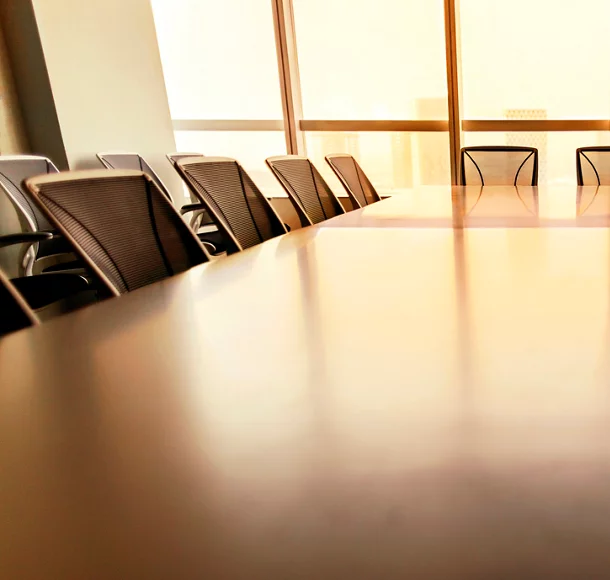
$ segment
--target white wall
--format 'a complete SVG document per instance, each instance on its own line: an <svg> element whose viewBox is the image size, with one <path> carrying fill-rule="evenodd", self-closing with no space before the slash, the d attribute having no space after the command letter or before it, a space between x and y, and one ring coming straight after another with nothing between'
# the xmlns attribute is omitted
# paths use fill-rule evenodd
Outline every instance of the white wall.
<svg viewBox="0 0 610 580"><path fill-rule="evenodd" d="M94 154L101 151L120 150L139 152L150 162L176 196L182 191L180 180L163 155L176 149L150 0L33 0L33 6L64 146L71 169L99 167Z"/></svg>

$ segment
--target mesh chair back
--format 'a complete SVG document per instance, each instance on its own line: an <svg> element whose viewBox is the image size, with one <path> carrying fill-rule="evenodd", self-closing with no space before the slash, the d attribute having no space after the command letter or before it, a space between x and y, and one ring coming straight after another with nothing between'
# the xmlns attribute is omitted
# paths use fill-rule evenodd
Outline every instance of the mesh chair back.
<svg viewBox="0 0 610 580"><path fill-rule="evenodd" d="M197 153L171 153L166 155L167 158L174 168L176 164L180 159L189 158L200 157L204 157L203 154Z"/></svg>
<svg viewBox="0 0 610 580"><path fill-rule="evenodd" d="M346 213L343 207L317 170L307 158L291 155L268 158L266 162L287 193L300 217L302 225L310 225L319 223L327 219Z"/></svg>
<svg viewBox="0 0 610 580"><path fill-rule="evenodd" d="M171 201L173 201L171 194L163 182L151 166L147 163L143 157L136 153L128 153L117 152L113 153L98 153L97 157L104 166L109 169L140 171L146 173L151 178L166 197Z"/></svg>
<svg viewBox="0 0 610 580"><path fill-rule="evenodd" d="M599 147L585 147L577 149L576 155L577 159L577 181L579 186L584 186L589 185L593 186L610 185L610 147Z"/></svg>
<svg viewBox="0 0 610 580"><path fill-rule="evenodd" d="M37 202L67 238L71 240L111 294L119 295L179 273L208 260L208 255L195 235L183 221L170 202L147 174L135 171L116 171L97 170L63 173L58 175L31 179L25 183Z"/></svg>
<svg viewBox="0 0 610 580"><path fill-rule="evenodd" d="M529 147L493 146L469 147L461 149L461 185L508 185L512 186L523 185L536 186L538 181L538 149Z"/></svg>
<svg viewBox="0 0 610 580"><path fill-rule="evenodd" d="M58 173L58 170L50 160L44 157L36 156L0 156L0 186L11 199L20 212L32 231L50 231L54 229L45 216L38 208L32 199L30 193L23 186L23 180L34 176Z"/></svg>
<svg viewBox="0 0 610 580"><path fill-rule="evenodd" d="M326 160L341 182L352 201L355 203L355 207L363 207L381 200L381 199L374 187L355 159L351 155L341 154L326 156Z"/></svg>
<svg viewBox="0 0 610 580"><path fill-rule="evenodd" d="M37 324L37 321L35 316L19 293L0 270L0 336Z"/></svg>
<svg viewBox="0 0 610 580"><path fill-rule="evenodd" d="M177 160L176 167L191 190L204 204L218 225L234 243L238 250L243 250L285 233L285 226L268 201L237 161L228 158L196 157Z"/></svg>

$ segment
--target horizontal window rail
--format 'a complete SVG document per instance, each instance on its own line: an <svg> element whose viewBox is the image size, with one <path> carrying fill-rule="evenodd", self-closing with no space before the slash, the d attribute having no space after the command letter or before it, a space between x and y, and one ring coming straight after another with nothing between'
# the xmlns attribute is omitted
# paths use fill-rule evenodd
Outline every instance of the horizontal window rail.
<svg viewBox="0 0 610 580"><path fill-rule="evenodd" d="M448 132L449 128L449 124L447 120L300 120L300 127L302 131L335 131L358 132Z"/></svg>
<svg viewBox="0 0 610 580"><path fill-rule="evenodd" d="M591 131L606 131L610 130L610 120L538 120L534 119L518 120L498 120L462 120L462 130L469 132L568 132Z"/></svg>
<svg viewBox="0 0 610 580"><path fill-rule="evenodd" d="M495 119L497 120L461 120L462 131L471 132L565 132L610 131L610 120L575 119L569 120L539 120L535 119L517 120ZM300 120L301 131L320 132L449 132L449 122L445 120ZM187 120L173 120L174 131L284 131L284 124L282 120L218 120L213 119Z"/></svg>
<svg viewBox="0 0 610 580"><path fill-rule="evenodd" d="M284 131L284 122L280 120L203 120L172 120L174 131Z"/></svg>

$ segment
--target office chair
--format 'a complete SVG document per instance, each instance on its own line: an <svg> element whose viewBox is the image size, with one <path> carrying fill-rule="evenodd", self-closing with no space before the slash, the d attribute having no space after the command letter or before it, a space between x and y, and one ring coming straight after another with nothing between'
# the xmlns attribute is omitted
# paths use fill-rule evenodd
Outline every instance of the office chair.
<svg viewBox="0 0 610 580"><path fill-rule="evenodd" d="M597 186L610 185L610 147L606 146L594 146L592 147L584 147L576 149L577 184L580 186Z"/></svg>
<svg viewBox="0 0 610 580"><path fill-rule="evenodd" d="M342 205L312 163L305 157L289 155L269 158L265 161L288 195L294 208L298 215L302 226L317 224L327 219L346 213Z"/></svg>
<svg viewBox="0 0 610 580"><path fill-rule="evenodd" d="M201 227L211 226L214 230L218 229L213 224L213 222L206 210L199 210L191 221L191 226L196 230ZM176 169L176 162L181 159L195 157L204 157L204 155L200 153L183 153L175 152L166 154L166 157L174 169ZM226 245L223 239L220 243L224 246ZM223 251L227 250L225 247Z"/></svg>
<svg viewBox="0 0 610 580"><path fill-rule="evenodd" d="M43 273L20 277L10 279L11 284L20 294L31 309L38 310L52 304L75 296L81 292L90 290L89 282L84 276L74 272L57 272ZM0 236L0 248L21 244L35 245L53 239L53 234L49 232L27 232L23 233L4 235Z"/></svg>
<svg viewBox="0 0 610 580"><path fill-rule="evenodd" d="M519 185L536 186L538 181L538 149L530 147L504 146L478 146L462 148L461 153L461 185L500 185L515 186Z"/></svg>
<svg viewBox="0 0 610 580"><path fill-rule="evenodd" d="M196 157L177 159L176 167L194 195L200 199L207 208L219 228L232 243L231 251L241 251L287 232L286 228L268 200L263 195L243 168L234 159L219 157Z"/></svg>
<svg viewBox="0 0 610 580"><path fill-rule="evenodd" d="M351 200L355 208L361 208L381 200L381 199L374 187L355 159L351 155L343 154L334 154L325 157L326 161L330 166L342 184Z"/></svg>
<svg viewBox="0 0 610 580"><path fill-rule="evenodd" d="M21 296L2 271L0 271L0 337L12 332L19 330L38 324L37 318Z"/></svg>
<svg viewBox="0 0 610 580"><path fill-rule="evenodd" d="M109 153L98 153L97 158L107 169L130 170L141 171L149 175L164 195L173 203L173 199L169 190L155 171L146 161L143 157L136 153L120 152L113 152ZM224 252L225 246L225 241L217 231L211 231L198 234L201 242L207 244L212 254ZM185 204L179 209L182 216L193 213L190 223L192 228L196 229L203 219L205 221L204 208L200 203ZM177 158L185 154L176 153L171 156ZM172 159L169 159L173 165Z"/></svg>
<svg viewBox="0 0 610 580"><path fill-rule="evenodd" d="M51 225L32 200L30 194L23 186L23 180L37 175L58 173L58 169L49 159L39 156L19 155L17 156L0 156L0 188L9 198L18 212L24 227L32 232L47 232L52 235L38 238L25 254L22 266L24 273L29 276L33 274L34 270L42 272L52 272L78 270L83 268L82 262L77 261L71 246Z"/></svg>
<svg viewBox="0 0 610 580"><path fill-rule="evenodd" d="M207 239L214 243L217 249L215 253L218 255L227 251L228 246L226 236L219 232L213 220L207 211L203 210L195 215L191 222L191 226L195 229L206 228L205 235ZM183 158L204 157L202 153L171 153L166 156L171 165L176 169L176 162ZM178 172L184 181L183 175Z"/></svg>
<svg viewBox="0 0 610 580"><path fill-rule="evenodd" d="M82 258L89 266L107 295L117 296L166 278L209 260L209 255L197 237L179 215L167 197L148 174L138 171L95 170L71 172L34 178L26 180L26 186L45 214L74 245Z"/></svg>

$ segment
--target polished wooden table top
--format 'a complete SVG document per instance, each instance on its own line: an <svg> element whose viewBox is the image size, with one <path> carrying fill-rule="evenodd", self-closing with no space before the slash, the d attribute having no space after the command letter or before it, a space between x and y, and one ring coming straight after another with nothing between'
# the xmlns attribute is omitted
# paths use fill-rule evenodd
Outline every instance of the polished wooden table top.
<svg viewBox="0 0 610 580"><path fill-rule="evenodd" d="M408 193L196 269L172 279L0 340L0 570L3 579L338 579L524 579L603 578L610 574L610 229L581 226L580 217L603 215L609 196L603 191L579 215L576 188L539 190L536 205L514 201L512 192L489 188L473 210L462 189L435 188ZM544 227L514 227L514 216L531 219ZM492 227L468 227L477 215ZM451 218L448 228L431 218Z"/></svg>
<svg viewBox="0 0 610 580"><path fill-rule="evenodd" d="M407 194L393 197L381 204L375 204L360 212L353 212L340 220L332 220L329 224L338 227L561 227L610 227L610 187L592 187L556 186L551 188L517 187L469 187L453 187L453 196L447 194L448 187L423 187Z"/></svg>

